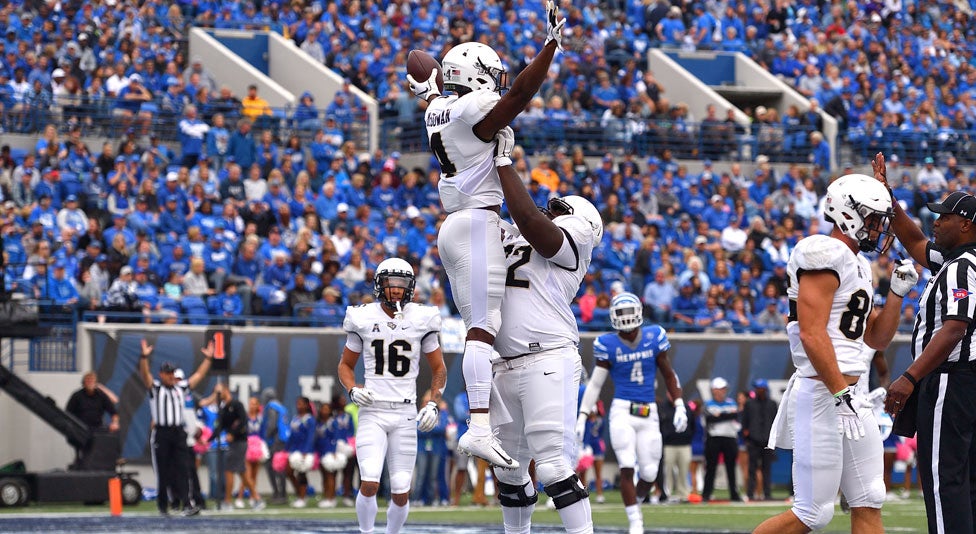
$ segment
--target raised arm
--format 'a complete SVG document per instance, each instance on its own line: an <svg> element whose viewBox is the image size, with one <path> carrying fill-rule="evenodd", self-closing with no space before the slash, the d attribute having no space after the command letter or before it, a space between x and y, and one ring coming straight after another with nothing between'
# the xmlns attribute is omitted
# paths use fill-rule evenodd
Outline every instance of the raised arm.
<svg viewBox="0 0 976 534"><path fill-rule="evenodd" d="M153 351L153 346L149 345L145 339L141 339L141 352L139 364L139 374L145 387L149 389L152 387L153 381L149 368L149 357Z"/></svg>
<svg viewBox="0 0 976 534"><path fill-rule="evenodd" d="M894 217L891 223L891 227L897 237L911 257L925 268L929 269L927 254L927 245L929 241L912 219L902 208L900 204L892 198ZM883 183L890 192L891 188L887 181L885 157L879 152L872 161L872 166L875 178Z"/></svg>
<svg viewBox="0 0 976 534"><path fill-rule="evenodd" d="M511 151L514 146L514 134L511 128L506 127L498 133L496 138L498 143L495 160L508 210L520 231L535 251L547 258L551 258L559 251L565 238L563 231L538 209L512 165L510 157Z"/></svg>
<svg viewBox="0 0 976 534"><path fill-rule="evenodd" d="M527 106L538 91L548 75L550 66L557 48L561 49L561 33L566 18L558 19L558 8L553 0L546 3L547 17L547 39L541 51L523 71L515 78L509 91L505 93L493 108L473 129L476 136L483 140L491 140L499 130L508 126Z"/></svg>
<svg viewBox="0 0 976 534"><path fill-rule="evenodd" d="M213 359L214 349L214 342L211 340L205 347L201 348L201 352L206 356L204 360L196 370L187 380L190 388L195 388L198 383L205 377L209 370Z"/></svg>

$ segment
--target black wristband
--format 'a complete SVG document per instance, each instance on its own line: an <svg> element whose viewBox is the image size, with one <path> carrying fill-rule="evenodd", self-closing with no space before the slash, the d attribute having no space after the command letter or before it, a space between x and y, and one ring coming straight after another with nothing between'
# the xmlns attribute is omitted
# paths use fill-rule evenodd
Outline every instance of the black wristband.
<svg viewBox="0 0 976 534"><path fill-rule="evenodd" d="M902 375L902 377L906 378L913 386L913 387L917 387L918 383L916 379L906 370Z"/></svg>

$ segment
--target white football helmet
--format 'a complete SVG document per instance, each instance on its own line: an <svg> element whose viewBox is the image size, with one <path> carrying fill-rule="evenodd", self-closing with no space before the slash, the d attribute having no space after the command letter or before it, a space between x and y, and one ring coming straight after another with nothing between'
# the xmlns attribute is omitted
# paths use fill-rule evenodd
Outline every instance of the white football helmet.
<svg viewBox="0 0 976 534"><path fill-rule="evenodd" d="M628 292L624 292L617 295L612 299L609 311L609 315L611 327L615 330L624 332L633 330L639 327L643 324L643 306L640 300L635 294Z"/></svg>
<svg viewBox="0 0 976 534"><path fill-rule="evenodd" d="M401 310L403 306L412 301L416 281L412 266L407 262L399 258L388 258L377 266L374 277L374 297L380 302L397 311ZM392 301L387 298L385 289L388 287L400 287L405 289L403 298L398 301ZM394 284L392 279L401 279L401 281Z"/></svg>
<svg viewBox="0 0 976 534"><path fill-rule="evenodd" d="M861 174L848 174L839 178L828 186L824 208L824 218L835 224L844 235L856 241L860 250L864 252L878 251L883 252L888 248L893 237L888 231L890 222L894 215L891 196L886 187L880 182L871 177ZM876 231L880 234L876 240L871 239L871 231Z"/></svg>
<svg viewBox="0 0 976 534"><path fill-rule="evenodd" d="M445 90L457 92L460 96L472 91L498 91L504 90L507 82L507 72L498 54L491 48L483 43L473 42L467 42L451 48L441 62L443 70L444 86Z"/></svg>
<svg viewBox="0 0 976 534"><path fill-rule="evenodd" d="M595 247L601 242L603 233L603 223L602 218L598 210L584 197L572 195L550 199L547 208L554 218L560 216L572 214L580 216L590 224L593 233L592 238L592 245Z"/></svg>

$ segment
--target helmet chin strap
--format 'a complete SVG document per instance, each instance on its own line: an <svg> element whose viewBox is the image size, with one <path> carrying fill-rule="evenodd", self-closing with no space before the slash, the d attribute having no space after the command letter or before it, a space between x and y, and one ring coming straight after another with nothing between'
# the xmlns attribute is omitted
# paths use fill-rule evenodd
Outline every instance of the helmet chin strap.
<svg viewBox="0 0 976 534"><path fill-rule="evenodd" d="M401 303L399 300L395 301L395 306L396 310L394 314L397 319L402 319L404 314L402 308Z"/></svg>

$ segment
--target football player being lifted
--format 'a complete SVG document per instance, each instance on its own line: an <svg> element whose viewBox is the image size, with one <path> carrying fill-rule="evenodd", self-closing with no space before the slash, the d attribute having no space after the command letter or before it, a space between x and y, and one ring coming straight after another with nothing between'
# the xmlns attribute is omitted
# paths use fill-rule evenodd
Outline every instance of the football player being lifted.
<svg viewBox="0 0 976 534"><path fill-rule="evenodd" d="M356 453L360 471L361 485L356 501L356 511L361 533L373 533L377 507L376 496L385 460L389 472L391 499L387 513L387 533L397 533L404 526L409 510L409 494L417 450L417 430L430 431L438 421L437 405L446 383L446 370L438 338L441 320L438 308L411 302L416 281L411 265L401 259L390 257L377 266L374 281L375 302L347 308L343 325L347 338L338 370L338 376L350 399L360 407L356 432ZM425 356L431 369L433 398L418 413L416 387L421 353ZM354 371L358 359L364 351L364 385L356 382Z"/></svg>
<svg viewBox="0 0 976 534"><path fill-rule="evenodd" d="M871 306L874 292L870 262L861 252L885 253L892 239L888 229L893 214L891 197L884 185L867 175L851 174L842 176L828 186L824 207L824 218L834 225L829 235L811 235L798 242L787 263L790 309L787 330L795 372L788 384L770 432L769 446L793 450L793 479L795 495L792 508L761 523L754 532L762 534L804 533L825 528L834 514L834 498L841 489L851 508L851 533L883 533L881 507L885 500L882 439L868 394L856 387L859 377L870 369L865 345L880 351L886 348L896 331L904 296L915 285L918 275L910 260L901 260L893 271L886 301L882 309Z"/></svg>
<svg viewBox="0 0 976 534"><path fill-rule="evenodd" d="M505 287L506 270L500 235L502 192L494 162L495 135L525 109L546 78L556 50L560 47L561 31L566 19L557 19L557 7L550 1L547 5L547 37L542 50L514 81L510 89L502 96L508 76L500 56L487 45L476 42L463 43L450 49L442 59L444 87L448 94L440 96L435 69L424 82L407 77L413 93L427 103L425 122L431 148L441 167L439 194L444 209L448 214L438 233L438 250L449 279L453 298L467 329L462 368L471 410L469 430L459 439L458 452L482 458L501 468L518 468L517 462L500 446L490 427L488 413L492 374L491 369L492 346L502 321L501 302Z"/></svg>
<svg viewBox="0 0 976 534"><path fill-rule="evenodd" d="M615 296L610 305L610 324L616 332L601 335L593 342L595 366L582 398L576 428L578 439L582 440L587 417L594 407L606 378L610 375L614 384L614 397L610 406L609 417L611 444L620 467L621 493L630 527L629 533L643 533L643 522L639 503L648 493L657 476L663 449L663 443L657 411L655 387L656 373L660 370L669 395L674 404L673 422L677 433L687 429L688 419L679 381L671 366L668 356L670 343L663 328L657 325L643 326L643 305L636 295L625 291ZM635 467L639 478L636 488L634 482Z"/></svg>
<svg viewBox="0 0 976 534"><path fill-rule="evenodd" d="M499 155L496 159L507 205L518 228L506 234L503 241L508 274L502 306L503 321L495 342L498 358L493 362L494 382L497 394L491 401L491 420L497 426L501 443L507 450L515 451L520 467L516 470L495 469L506 534L527 534L531 527L531 515L538 498L528 472L529 459L534 459L536 477L555 506L568 533L593 533L588 494L574 470L577 455L574 428L582 363L578 350L579 336L575 317L570 307L591 261L592 250L600 243L603 232L602 220L596 208L583 197L570 196L551 199L545 212L538 209L512 166L510 156L515 137L509 127L498 133Z"/></svg>

